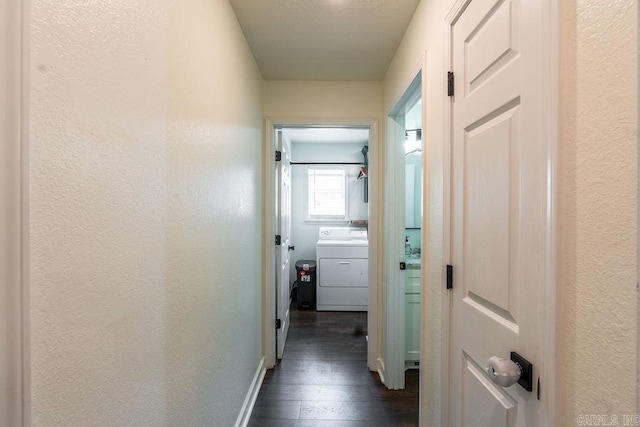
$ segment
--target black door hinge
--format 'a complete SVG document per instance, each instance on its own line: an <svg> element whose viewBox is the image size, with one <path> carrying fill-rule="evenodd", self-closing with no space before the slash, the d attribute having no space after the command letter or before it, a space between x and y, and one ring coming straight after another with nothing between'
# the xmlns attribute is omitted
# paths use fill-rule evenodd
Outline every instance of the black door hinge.
<svg viewBox="0 0 640 427"><path fill-rule="evenodd" d="M452 289L453 287L453 266L451 265L447 265L446 268L446 289Z"/></svg>
<svg viewBox="0 0 640 427"><path fill-rule="evenodd" d="M450 70L447 75L447 93L449 97L454 96L454 73Z"/></svg>
<svg viewBox="0 0 640 427"><path fill-rule="evenodd" d="M275 322L275 327L278 331L279 328L280 330L282 326L281 319L276 319Z"/></svg>
<svg viewBox="0 0 640 427"><path fill-rule="evenodd" d="M277 161L281 161L282 157L282 152L278 150L276 150L275 153L275 159L276 163Z"/></svg>
<svg viewBox="0 0 640 427"><path fill-rule="evenodd" d="M281 245L281 235L276 235L275 238L275 245Z"/></svg>

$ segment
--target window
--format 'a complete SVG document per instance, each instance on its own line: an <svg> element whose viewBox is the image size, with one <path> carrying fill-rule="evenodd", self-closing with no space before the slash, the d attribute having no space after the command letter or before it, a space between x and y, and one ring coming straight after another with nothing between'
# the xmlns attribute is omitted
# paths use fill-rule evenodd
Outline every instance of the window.
<svg viewBox="0 0 640 427"><path fill-rule="evenodd" d="M347 220L347 209L346 202L347 198L346 181L346 172L344 167L321 168L319 167L308 167L307 172L307 220Z"/></svg>

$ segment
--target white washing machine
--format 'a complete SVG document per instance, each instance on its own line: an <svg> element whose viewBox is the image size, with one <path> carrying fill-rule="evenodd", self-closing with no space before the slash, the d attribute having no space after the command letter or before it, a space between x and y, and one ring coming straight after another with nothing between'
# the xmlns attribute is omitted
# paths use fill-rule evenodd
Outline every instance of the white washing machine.
<svg viewBox="0 0 640 427"><path fill-rule="evenodd" d="M321 227L319 231L319 239L316 246L317 254L316 302L318 311L368 311L368 237L366 228L356 227Z"/></svg>

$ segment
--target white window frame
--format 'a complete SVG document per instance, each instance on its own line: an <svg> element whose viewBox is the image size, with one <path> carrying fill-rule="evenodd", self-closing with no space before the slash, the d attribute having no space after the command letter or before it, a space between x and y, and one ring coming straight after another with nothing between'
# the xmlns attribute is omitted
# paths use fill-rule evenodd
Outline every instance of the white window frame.
<svg viewBox="0 0 640 427"><path fill-rule="evenodd" d="M322 166L316 165L308 165L305 169L304 206L305 222L349 222L348 189L348 171L346 167L341 165ZM309 174L311 170L339 170L343 172L344 176L344 182L343 186L344 190L344 215L311 215L309 211L310 198L311 194L309 192Z"/></svg>

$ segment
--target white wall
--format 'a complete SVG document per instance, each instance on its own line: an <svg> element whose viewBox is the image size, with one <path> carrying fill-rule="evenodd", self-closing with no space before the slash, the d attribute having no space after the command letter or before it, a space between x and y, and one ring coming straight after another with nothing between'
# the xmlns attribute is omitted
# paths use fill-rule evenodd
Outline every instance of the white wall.
<svg viewBox="0 0 640 427"><path fill-rule="evenodd" d="M382 82L300 81L264 81L264 112L267 117L275 117L294 118L298 117L311 118L382 118Z"/></svg>
<svg viewBox="0 0 640 427"><path fill-rule="evenodd" d="M292 252L291 264L294 268L297 260L316 260L316 245L320 226L349 226L344 221L339 223L323 222L305 222L305 206L307 193L305 188L306 182L305 175L308 167L301 165L292 165L292 211L291 222L292 228L291 237L296 250ZM361 151L365 144L343 143L293 143L292 148L292 162L363 162L364 158ZM356 180L360 170L360 166L354 165L347 165L347 185L348 199L347 203L349 219L354 220L368 219L368 203L364 203L364 180ZM291 284L296 278L296 269L291 268Z"/></svg>
<svg viewBox="0 0 640 427"><path fill-rule="evenodd" d="M561 311L560 340L560 364L562 425L575 425L577 415L600 414L618 415L621 423L623 414L637 414L637 326L638 162L638 5L636 0L572 0L562 3L561 86L561 148L562 164L560 274Z"/></svg>
<svg viewBox="0 0 640 427"><path fill-rule="evenodd" d="M227 0L167 2L103 2L34 0L32 4L31 159L32 331L33 425L233 425L262 356L261 313L262 153L262 79Z"/></svg>

